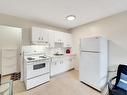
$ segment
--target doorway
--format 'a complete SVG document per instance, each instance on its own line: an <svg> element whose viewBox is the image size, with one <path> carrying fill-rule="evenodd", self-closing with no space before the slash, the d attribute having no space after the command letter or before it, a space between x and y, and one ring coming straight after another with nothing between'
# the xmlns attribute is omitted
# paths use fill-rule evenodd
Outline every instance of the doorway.
<svg viewBox="0 0 127 95"><path fill-rule="evenodd" d="M12 74L21 72L21 68L20 70L21 64L21 60L20 56L22 44L22 30L21 28L13 27L6 26L0 25L0 74L2 75L2 79L4 76L4 81L8 81L10 78Z"/></svg>

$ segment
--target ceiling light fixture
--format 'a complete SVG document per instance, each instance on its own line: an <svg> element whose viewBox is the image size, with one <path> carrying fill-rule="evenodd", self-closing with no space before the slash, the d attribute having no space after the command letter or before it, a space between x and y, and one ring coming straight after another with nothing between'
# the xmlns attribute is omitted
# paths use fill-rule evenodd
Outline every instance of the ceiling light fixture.
<svg viewBox="0 0 127 95"><path fill-rule="evenodd" d="M76 19L76 16L74 15L69 15L65 18L69 21L72 21Z"/></svg>

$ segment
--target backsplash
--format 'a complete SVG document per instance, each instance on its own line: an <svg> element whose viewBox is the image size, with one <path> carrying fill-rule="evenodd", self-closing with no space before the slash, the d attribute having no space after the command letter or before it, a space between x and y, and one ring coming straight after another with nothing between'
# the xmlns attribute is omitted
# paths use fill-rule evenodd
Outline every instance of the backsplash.
<svg viewBox="0 0 127 95"><path fill-rule="evenodd" d="M48 49L47 51L49 55L60 54L64 54L65 56L66 52L66 51L68 48L50 48L52 49ZM70 54L72 54L72 50L71 52ZM71 51L71 48L68 49L70 49Z"/></svg>
<svg viewBox="0 0 127 95"><path fill-rule="evenodd" d="M70 49L71 52L71 48L59 47L49 48L49 46L43 45L32 45L30 46L25 46L22 48L24 52L24 50L27 52L35 50L35 51L39 51L44 52L44 54L48 55L46 56L51 56L55 54L61 54L65 55L66 54L66 50L69 49ZM28 48L26 47L31 47L31 50L30 48L26 49ZM73 52L69 53L72 54L72 53Z"/></svg>
<svg viewBox="0 0 127 95"><path fill-rule="evenodd" d="M64 54L65 53L65 49L63 48L51 48L53 49L49 49L51 55L58 54Z"/></svg>

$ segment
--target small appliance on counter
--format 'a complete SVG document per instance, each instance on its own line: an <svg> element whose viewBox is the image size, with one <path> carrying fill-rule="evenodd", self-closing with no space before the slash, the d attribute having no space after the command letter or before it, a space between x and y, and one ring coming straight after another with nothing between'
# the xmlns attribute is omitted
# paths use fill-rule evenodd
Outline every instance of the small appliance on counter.
<svg viewBox="0 0 127 95"><path fill-rule="evenodd" d="M67 48L66 50L66 54L71 54L71 48Z"/></svg>

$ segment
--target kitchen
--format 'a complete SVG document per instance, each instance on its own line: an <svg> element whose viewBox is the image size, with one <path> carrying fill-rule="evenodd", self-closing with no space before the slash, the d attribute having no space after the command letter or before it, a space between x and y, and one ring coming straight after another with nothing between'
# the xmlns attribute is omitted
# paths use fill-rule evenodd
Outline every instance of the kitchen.
<svg viewBox="0 0 127 95"><path fill-rule="evenodd" d="M5 0L1 0L0 3L0 73L1 77L0 94L5 95L60 95L107 95L108 93L107 85L108 80L115 76L117 72L117 68L119 64L125 64L127 61L127 43L126 45L127 17L127 1L122 0L122 1L102 1L94 0L96 1L88 0L85 1L81 0L75 0L77 1L69 0L70 1L62 0L63 1L55 0L51 1L47 0L38 1L34 0L28 1L24 0L20 1L12 0L14 1Z"/></svg>
<svg viewBox="0 0 127 95"><path fill-rule="evenodd" d="M4 26L0 26L2 31L6 34L7 29L11 33L10 29L11 30L18 30L15 32L19 32L18 37L20 37L15 39L17 39L17 43L15 43L15 48L17 48L14 52L13 46L5 45L1 50L1 60L3 81L5 79L6 81L6 77L9 77L15 74L15 76L13 76L15 80L15 81L20 79L22 81L26 84L25 85L26 90L29 90L42 84L51 80L49 79L63 73L74 69L74 64L75 64L74 60L75 54L73 54L72 49L72 36L70 33L58 31L53 30L44 28L36 27L35 26L31 28L31 45L22 46L21 43L22 33L22 29L20 28ZM10 61L3 61L5 60L4 57L8 60L8 56L12 60L10 64L7 63ZM20 74L19 73L21 74L17 76L21 77L17 79L16 78L16 74ZM7 37L11 40L13 36ZM13 66L13 68L8 68L8 66ZM20 57L19 58L15 57L16 55ZM15 55L13 60L13 55ZM6 36L3 37L6 38L7 38ZM8 47L9 49L5 48ZM5 42L7 42L6 39ZM11 45L13 44L11 43L10 43ZM10 56L7 55L10 54ZM6 64L5 66L3 65ZM14 68L15 65L15 70Z"/></svg>
<svg viewBox="0 0 127 95"><path fill-rule="evenodd" d="M49 81L50 79L50 77L54 76L72 69L75 67L73 67L74 61L74 56L75 56L72 52L72 38L71 34L62 32L45 29L36 27L32 27L32 44L35 44L32 46L25 46L23 47L24 63L22 68L25 68L24 73L20 73L24 76L25 80L26 88L29 89L43 83ZM35 86L30 86L32 87L28 86L32 84L32 82L33 81L34 81L36 76L39 76L45 74L45 73L49 73L48 74L40 79L35 81ZM43 79L46 79L46 78L48 79L43 81ZM35 70L33 69L32 71L32 68L35 68ZM30 78L35 78L33 80ZM31 66L29 65L31 62ZM42 80L42 82L40 81L38 80ZM39 45L41 46L36 46ZM36 82L39 81L38 83ZM34 85L34 82L33 84Z"/></svg>

